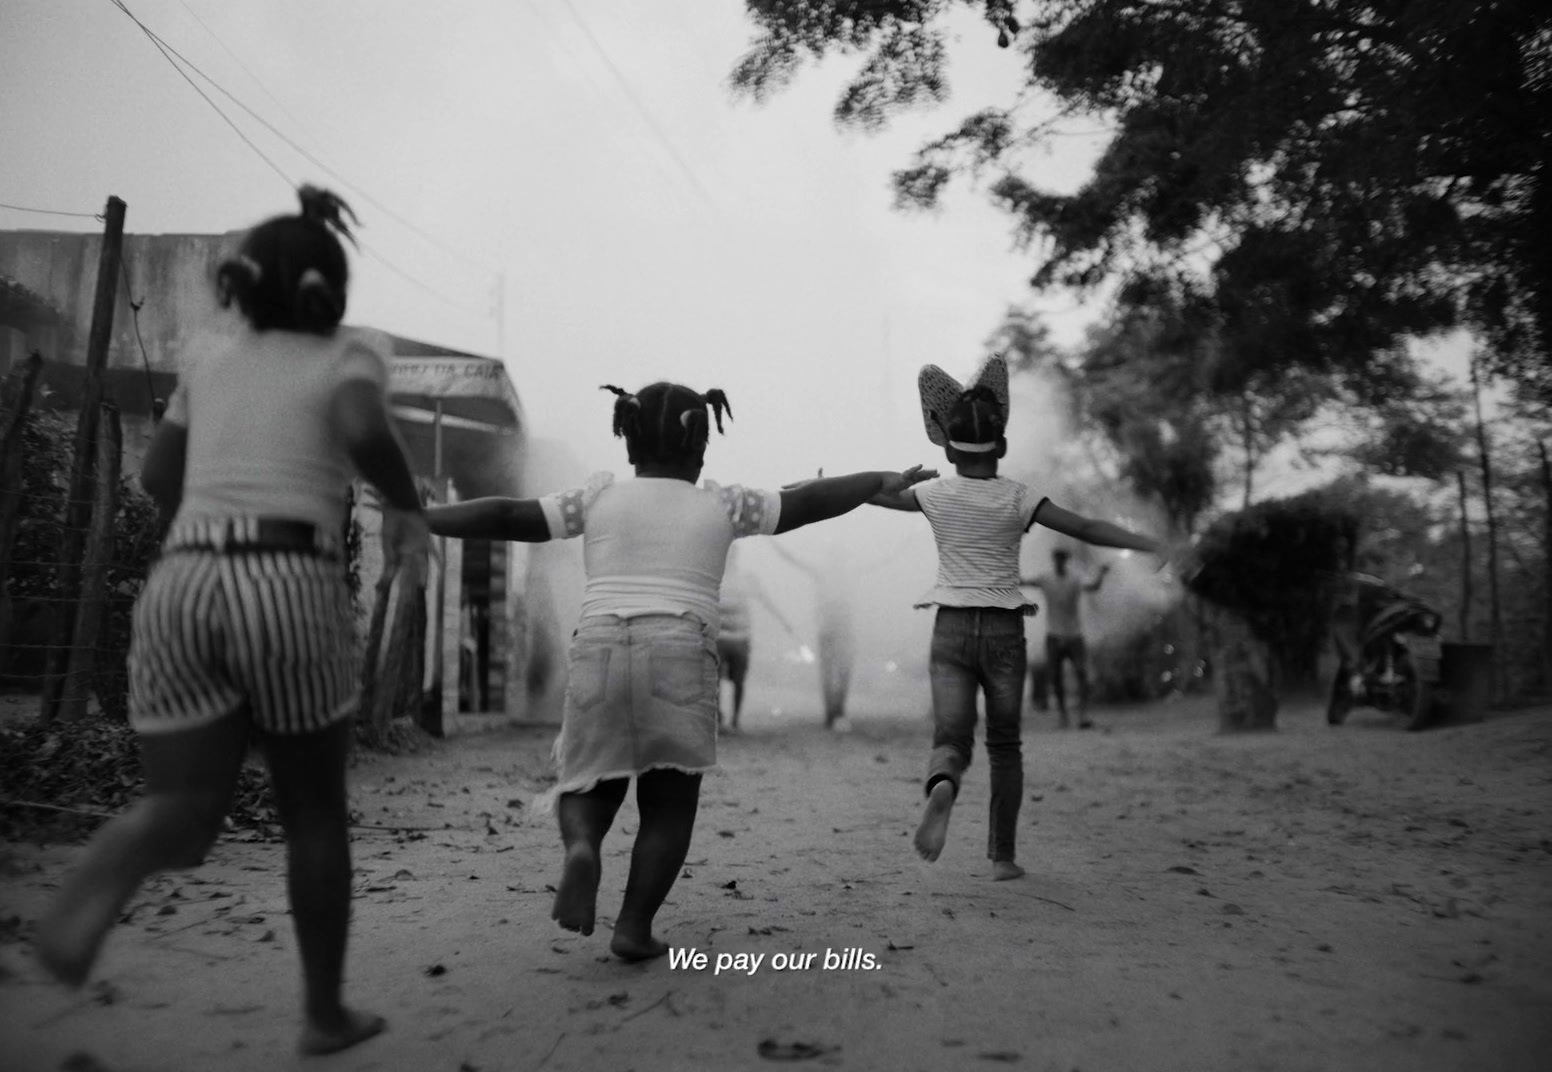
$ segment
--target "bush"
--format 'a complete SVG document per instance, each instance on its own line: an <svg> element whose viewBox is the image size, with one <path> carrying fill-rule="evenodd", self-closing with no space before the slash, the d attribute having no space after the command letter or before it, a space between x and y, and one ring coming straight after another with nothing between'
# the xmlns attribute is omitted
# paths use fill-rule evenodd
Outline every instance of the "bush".
<svg viewBox="0 0 1552 1072"><path fill-rule="evenodd" d="M1334 599L1345 572L1351 568L1358 532L1358 516L1328 494L1317 491L1290 498L1263 501L1219 519L1204 533L1195 550L1199 568L1187 583L1190 589L1200 597L1239 616L1254 636L1276 654L1281 671L1296 680L1313 681L1327 637Z"/></svg>
<svg viewBox="0 0 1552 1072"><path fill-rule="evenodd" d="M11 635L0 639L9 650L6 664L11 681L35 686L44 671L47 641L52 639L56 616L64 604L58 560L65 533L65 517L76 428L75 414L33 409L22 427L23 477L11 569L4 581L14 609ZM127 660L131 613L161 538L159 511L132 473L121 478L105 612L93 685L105 713L120 720L127 716Z"/></svg>

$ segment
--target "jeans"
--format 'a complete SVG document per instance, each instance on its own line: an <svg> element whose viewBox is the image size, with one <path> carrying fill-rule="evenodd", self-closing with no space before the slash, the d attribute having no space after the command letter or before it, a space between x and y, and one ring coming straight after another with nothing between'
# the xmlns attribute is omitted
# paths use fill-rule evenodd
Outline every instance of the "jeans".
<svg viewBox="0 0 1552 1072"><path fill-rule="evenodd" d="M1023 613L1015 609L939 607L931 646L930 669L934 716L934 737L926 784L928 793L937 781L948 779L957 797L962 776L972 761L978 688L984 692L986 716L985 739L990 772L990 813L988 855L993 861L1014 861L1017 820L1023 792L1023 770L1020 738L1022 693L1027 661Z"/></svg>

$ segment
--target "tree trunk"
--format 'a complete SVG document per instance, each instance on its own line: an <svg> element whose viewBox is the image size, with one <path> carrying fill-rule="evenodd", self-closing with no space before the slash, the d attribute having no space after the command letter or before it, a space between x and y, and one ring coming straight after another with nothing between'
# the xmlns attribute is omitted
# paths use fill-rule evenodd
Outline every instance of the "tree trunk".
<svg viewBox="0 0 1552 1072"><path fill-rule="evenodd" d="M362 679L357 708L357 720L368 743L378 747L386 741L386 727L378 718L378 688L380 677L383 672L382 645L385 625L392 600L394 583L397 567L385 566L375 586L374 600L362 666Z"/></svg>
<svg viewBox="0 0 1552 1072"><path fill-rule="evenodd" d="M1219 701L1219 731L1225 733L1275 729L1278 702L1274 686L1273 655L1266 644L1254 635L1246 623L1239 616L1217 607L1213 615L1214 685Z"/></svg>
<svg viewBox="0 0 1552 1072"><path fill-rule="evenodd" d="M1468 501L1465 478L1463 470L1457 470L1460 506L1460 529L1462 541L1461 599L1459 615L1460 640L1468 643L1470 639L1470 612L1473 599L1473 566L1471 552L1471 543L1468 519Z"/></svg>
<svg viewBox="0 0 1552 1072"><path fill-rule="evenodd" d="M1246 394L1244 400L1242 443L1245 458L1244 475L1244 488L1242 509L1249 509L1253 495L1253 477L1256 459L1254 440L1254 427L1252 418L1250 397Z"/></svg>
<svg viewBox="0 0 1552 1072"><path fill-rule="evenodd" d="M1473 387L1479 459L1482 472L1488 558L1488 583L1490 614L1490 642L1493 646L1495 670L1494 698L1498 699L1496 667L1501 649L1501 614L1498 585L1497 536L1496 516L1493 500L1492 469L1489 442L1482 413L1481 390L1477 358L1474 353L1471 362L1471 374Z"/></svg>
<svg viewBox="0 0 1552 1072"><path fill-rule="evenodd" d="M1543 690L1552 690L1552 470L1545 441L1538 440L1541 476L1545 510L1543 544L1544 561L1542 578L1543 590L1543 607L1542 638L1543 654L1541 683Z"/></svg>

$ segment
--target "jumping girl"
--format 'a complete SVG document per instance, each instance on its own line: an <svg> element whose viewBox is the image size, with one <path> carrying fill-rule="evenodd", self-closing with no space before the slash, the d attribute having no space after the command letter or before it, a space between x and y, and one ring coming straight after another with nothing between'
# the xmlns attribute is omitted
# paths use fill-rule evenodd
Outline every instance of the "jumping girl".
<svg viewBox="0 0 1552 1072"><path fill-rule="evenodd" d="M197 866L219 834L251 737L263 748L288 849L288 891L305 981L301 1052L316 1055L345 1049L384 1030L383 1018L346 1007L340 998L352 891L345 774L358 679L354 628L340 541L351 469L376 486L385 501L384 555L413 574L422 569L430 537L413 477L389 416L387 362L373 336L341 327L348 287L345 204L328 192L303 187L300 214L276 217L255 227L217 273L219 299L240 312L244 327L203 354L174 392L143 463L142 482L173 522L135 609L129 665L131 723L139 734L147 795L98 833L38 927L40 961L60 980L79 986L88 975L107 933L134 891L154 871Z"/></svg>
<svg viewBox="0 0 1552 1072"><path fill-rule="evenodd" d="M536 499L478 499L428 510L432 532L458 537L535 542L583 536L587 582L572 648L562 730L556 748L560 777L554 790L565 857L552 915L563 928L590 935L594 928L602 842L635 776L640 822L610 950L624 960L662 956L668 947L653 935L653 920L679 874L691 841L702 773L715 765L719 675L716 647L719 591L731 542L745 536L778 534L846 513L874 496L899 493L933 473L869 472L806 482L778 492L699 482L712 415L720 432L729 409L725 395L659 381L633 394L615 387L614 433L623 439L637 479L615 483L611 474L596 474L584 487Z"/></svg>
<svg viewBox="0 0 1552 1072"><path fill-rule="evenodd" d="M913 843L923 859L937 860L942 850L952 809L973 754L978 689L985 694L985 740L990 771L989 855L995 880L1015 879L1025 873L1015 860L1016 824L1024 787L1020 734L1021 696L1027 661L1023 618L1036 612L1019 591L1019 555L1022 536L1036 523L1094 545L1157 551L1158 542L1112 524L1066 511L1017 482L998 476L998 461L1006 454L1007 372L1002 358L990 358L967 390L934 365L923 368L919 382L928 437L943 449L957 474L916 487L882 493L869 501L876 505L926 514L938 546L939 564L936 586L924 606L937 605L929 668L934 716L933 746L924 787L928 802Z"/></svg>

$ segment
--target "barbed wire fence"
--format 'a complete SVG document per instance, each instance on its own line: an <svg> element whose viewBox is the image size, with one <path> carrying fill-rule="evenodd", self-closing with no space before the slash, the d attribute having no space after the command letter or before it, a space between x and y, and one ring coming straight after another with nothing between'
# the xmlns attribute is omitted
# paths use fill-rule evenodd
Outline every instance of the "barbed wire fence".
<svg viewBox="0 0 1552 1072"><path fill-rule="evenodd" d="M44 359L35 351L6 377L0 389L0 682L39 693L38 717L43 722L80 720L94 697L102 713L121 721L126 715L127 657L130 616L162 533L162 520L154 504L123 472L123 431L118 408L110 401L98 403L94 420L38 407L37 383Z"/></svg>

